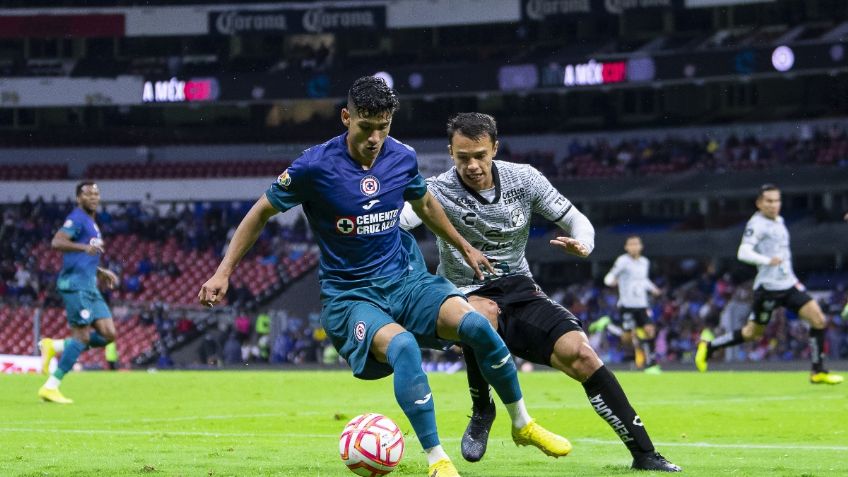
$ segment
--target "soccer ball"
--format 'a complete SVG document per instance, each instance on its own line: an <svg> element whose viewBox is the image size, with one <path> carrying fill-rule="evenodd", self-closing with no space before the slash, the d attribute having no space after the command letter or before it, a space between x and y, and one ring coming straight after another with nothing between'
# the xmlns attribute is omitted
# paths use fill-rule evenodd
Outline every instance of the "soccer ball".
<svg viewBox="0 0 848 477"><path fill-rule="evenodd" d="M397 425L389 418L380 414L369 413L355 417L347 423L340 437L339 448L341 459L352 472L358 475L366 477L376 477L389 474L398 464L402 457L405 445L403 436Z"/></svg>

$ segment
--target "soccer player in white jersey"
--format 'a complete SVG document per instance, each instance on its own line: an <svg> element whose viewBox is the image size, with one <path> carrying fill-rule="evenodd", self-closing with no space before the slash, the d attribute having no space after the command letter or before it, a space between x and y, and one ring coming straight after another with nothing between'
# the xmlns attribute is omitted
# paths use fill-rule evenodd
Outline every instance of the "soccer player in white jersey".
<svg viewBox="0 0 848 477"><path fill-rule="evenodd" d="M626 253L619 256L614 263L613 267L605 277L603 282L610 287L617 287L619 295L618 306L621 323L620 327L622 340L629 343L633 338L632 334L635 329L635 338L644 356L645 373L656 374L662 372L659 366L655 361L654 354L656 330L651 317L649 306L648 292L657 297L661 292L649 278L650 261L642 255L643 245L640 236L632 235L627 238L624 246Z"/></svg>
<svg viewBox="0 0 848 477"><path fill-rule="evenodd" d="M612 372L606 368L590 345L578 319L566 309L550 299L533 280L525 255L529 234L531 214L537 213L558 225L565 232L549 242L563 252L586 258L594 247L594 228L588 219L550 184L540 172L528 165L493 160L498 148L496 123L494 117L479 113L460 113L448 121L449 152L456 166L442 174L427 180L428 189L441 203L450 221L463 237L488 256L497 272L479 280L469 266L465 265L456 249L442 239L437 240L440 257L438 273L460 287L474 307L488 317L513 354L531 362L556 368L583 385L590 404L621 439L633 456L632 468L673 472L681 470L657 453L641 421ZM463 458L473 462L483 458L495 412L488 385L480 371L482 364L471 349L464 347L473 406L471 420L463 436L461 447ZM422 223L410 207L405 207L400 224L405 228L412 228Z"/></svg>
<svg viewBox="0 0 848 477"><path fill-rule="evenodd" d="M817 302L810 296L794 274L789 241L789 233L780 214L781 204L781 194L779 188L771 183L761 186L756 202L757 211L748 221L737 256L740 261L757 266L758 270L754 283L754 299L748 323L741 329L729 332L712 340L699 343L695 361L697 368L702 372L707 370L708 360L716 350L761 338L775 308L782 306L795 312L811 326L809 330L812 366L810 382L814 384L840 384L844 377L827 371L824 367L824 341L826 318Z"/></svg>

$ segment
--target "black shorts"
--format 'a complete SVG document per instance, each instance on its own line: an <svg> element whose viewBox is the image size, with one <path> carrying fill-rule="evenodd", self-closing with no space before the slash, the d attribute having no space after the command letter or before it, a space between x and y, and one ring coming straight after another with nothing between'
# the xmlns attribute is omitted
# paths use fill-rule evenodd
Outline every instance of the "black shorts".
<svg viewBox="0 0 848 477"><path fill-rule="evenodd" d="M512 275L495 280L468 294L470 296L481 296L495 301L500 308L498 332L513 355L537 364L551 365L550 358L553 352L556 341L570 331L583 331L580 321L567 309L550 299L531 278L523 275Z"/></svg>
<svg viewBox="0 0 848 477"><path fill-rule="evenodd" d="M766 290L761 286L754 290L753 297L752 311L749 320L762 325L768 324L775 309L779 307L784 307L796 313L806 304L813 299L809 294L795 287L793 287L783 290Z"/></svg>
<svg viewBox="0 0 848 477"><path fill-rule="evenodd" d="M619 307L619 318L622 329L626 331L631 331L637 328L641 328L648 324L654 324L648 312L648 308L635 308Z"/></svg>

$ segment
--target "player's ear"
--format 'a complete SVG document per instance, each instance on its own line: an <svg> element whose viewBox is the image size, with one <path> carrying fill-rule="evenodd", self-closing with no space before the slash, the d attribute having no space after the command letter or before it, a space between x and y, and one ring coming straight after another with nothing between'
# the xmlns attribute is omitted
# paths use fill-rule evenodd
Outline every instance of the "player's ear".
<svg viewBox="0 0 848 477"><path fill-rule="evenodd" d="M499 146L499 142L500 141L496 140L493 145L493 152L492 157L495 157L497 154Z"/></svg>
<svg viewBox="0 0 848 477"><path fill-rule="evenodd" d="M341 119L344 126L349 128L351 123L351 116L349 111L346 107L341 109Z"/></svg>
<svg viewBox="0 0 848 477"><path fill-rule="evenodd" d="M453 157L452 147L449 143L447 146L449 156Z"/></svg>

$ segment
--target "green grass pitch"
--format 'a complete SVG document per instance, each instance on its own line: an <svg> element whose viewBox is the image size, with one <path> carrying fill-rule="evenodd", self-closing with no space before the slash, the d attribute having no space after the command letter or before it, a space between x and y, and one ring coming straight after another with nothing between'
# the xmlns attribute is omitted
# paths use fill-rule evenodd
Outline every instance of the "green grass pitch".
<svg viewBox="0 0 848 477"><path fill-rule="evenodd" d="M66 378L62 391L77 402L66 407L37 401L35 392L44 379L40 376L0 376L0 476L252 476L353 477L338 458L338 435L349 418L364 412L380 412L396 420L407 435L406 456L392 476L426 476L426 460L407 422L394 401L391 378L373 382L358 381L343 371L310 372L245 372L73 373ZM661 453L681 466L687 476L848 476L848 385L812 386L801 372L718 372L703 374L671 371L659 376L619 371L618 376ZM629 470L630 457L611 430L589 407L581 385L556 372L520 374L529 410L542 424L571 438L575 451L566 458L554 460L529 447L515 448L509 437L509 422L501 406L485 460L474 465L462 461L458 441L466 425L469 405L464 374L430 374L442 443L464 477L514 477L640 475Z"/></svg>

